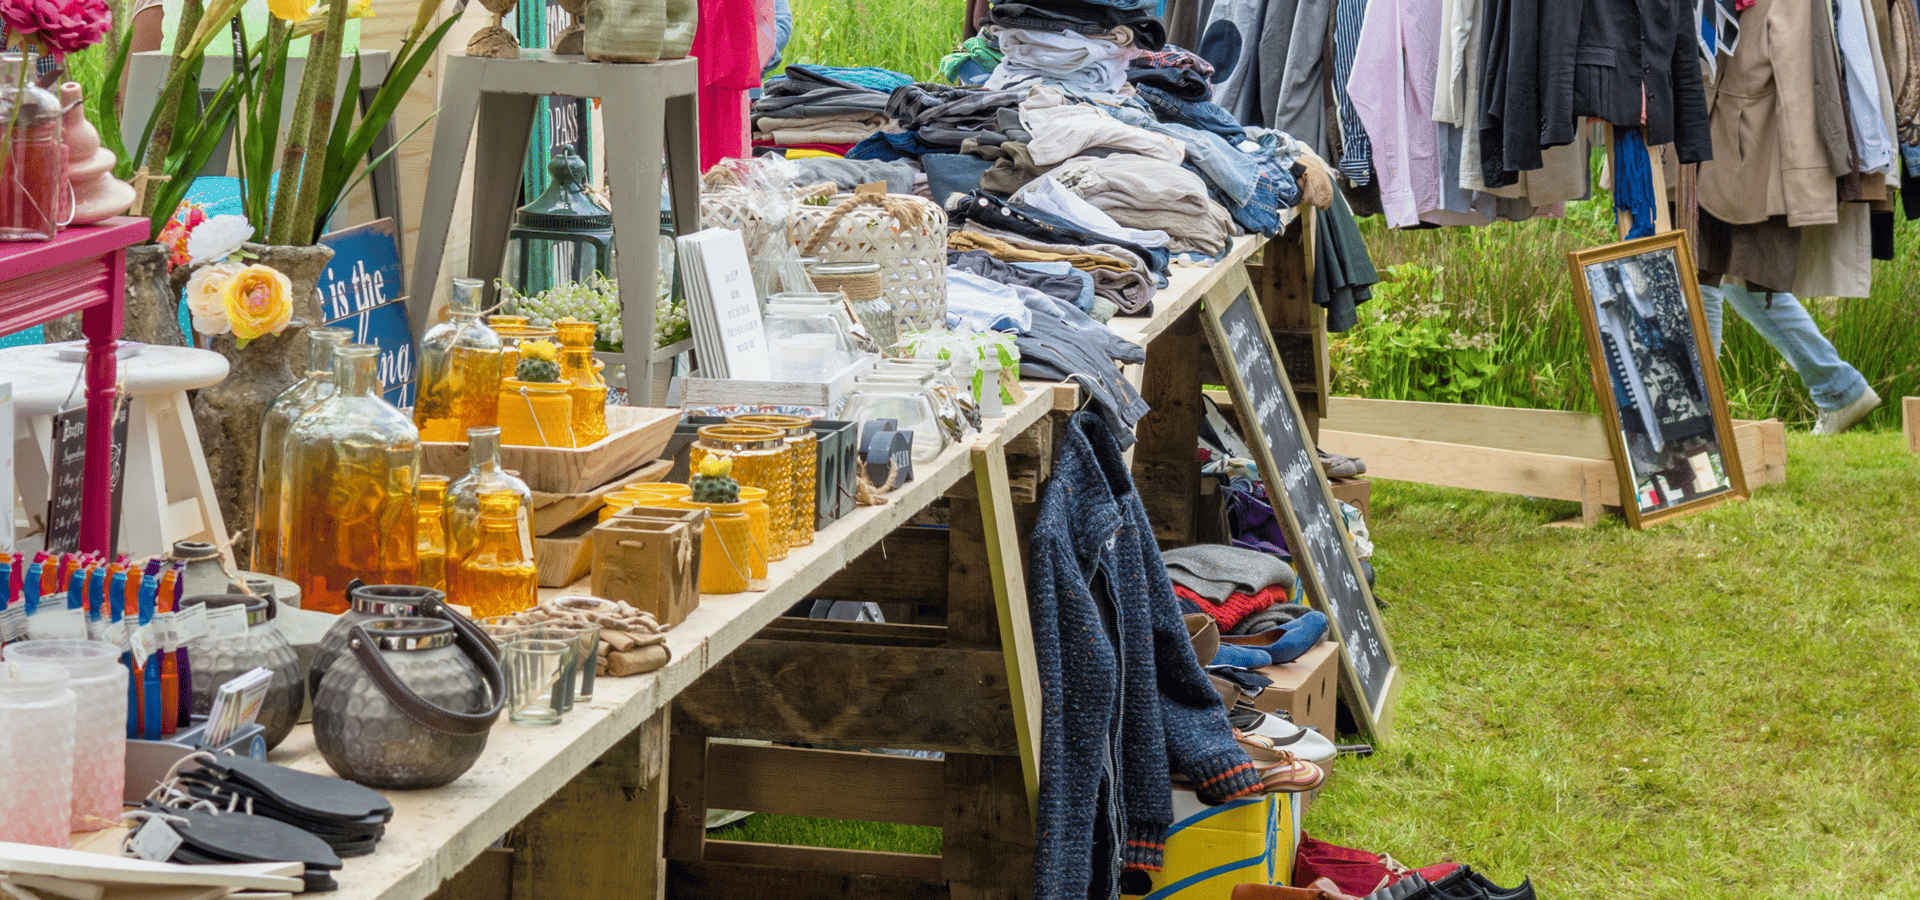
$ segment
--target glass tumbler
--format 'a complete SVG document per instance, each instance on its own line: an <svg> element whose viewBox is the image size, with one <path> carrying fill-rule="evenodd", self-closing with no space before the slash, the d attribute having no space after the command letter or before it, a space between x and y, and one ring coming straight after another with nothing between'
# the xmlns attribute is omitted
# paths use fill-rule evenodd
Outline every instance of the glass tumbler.
<svg viewBox="0 0 1920 900"><path fill-rule="evenodd" d="M570 639L553 640L537 639L523 633L507 640L501 647L501 659L506 687L506 707L509 721L517 725L535 727L551 726L559 722L563 711L557 699L575 645Z"/></svg>
<svg viewBox="0 0 1920 900"><path fill-rule="evenodd" d="M72 831L92 831L118 824L123 804L129 671L119 663L120 650L113 644L91 640L55 639L16 642L0 650L0 661L64 668L77 705L70 762L72 769L72 800L68 825Z"/></svg>
<svg viewBox="0 0 1920 900"><path fill-rule="evenodd" d="M69 844L74 769L71 763L77 714L75 694L69 689L67 672L59 667L10 663L0 664L0 759L9 760L8 789L0 792L0 841L64 848Z"/></svg>
<svg viewBox="0 0 1920 900"><path fill-rule="evenodd" d="M595 686L600 630L599 624L579 619L556 619L540 622L538 627L566 631L575 635L575 656L579 678L572 682L572 700L591 700ZM568 702L566 707L571 708L573 702Z"/></svg>

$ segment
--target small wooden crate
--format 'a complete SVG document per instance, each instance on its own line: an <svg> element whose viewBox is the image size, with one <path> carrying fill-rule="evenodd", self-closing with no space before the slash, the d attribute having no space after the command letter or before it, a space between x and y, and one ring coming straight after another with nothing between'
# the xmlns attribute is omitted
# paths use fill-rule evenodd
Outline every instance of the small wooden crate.
<svg viewBox="0 0 1920 900"><path fill-rule="evenodd" d="M534 490L532 500L532 526L535 537L546 536L596 511L604 504L606 495L634 483L660 481L672 467L671 460L657 459L586 492L562 494Z"/></svg>
<svg viewBox="0 0 1920 900"><path fill-rule="evenodd" d="M593 527L592 595L623 602L653 614L663 625L677 625L685 619L699 603L698 576L705 510L656 510L643 508L624 511Z"/></svg>
<svg viewBox="0 0 1920 900"><path fill-rule="evenodd" d="M578 448L554 448L504 444L501 449L501 467L516 472L534 491L556 494L584 493L658 457L680 416L679 410L643 407L609 406L606 411L609 435L594 444ZM422 442L422 473L443 475L457 479L469 472L468 445L464 443Z"/></svg>

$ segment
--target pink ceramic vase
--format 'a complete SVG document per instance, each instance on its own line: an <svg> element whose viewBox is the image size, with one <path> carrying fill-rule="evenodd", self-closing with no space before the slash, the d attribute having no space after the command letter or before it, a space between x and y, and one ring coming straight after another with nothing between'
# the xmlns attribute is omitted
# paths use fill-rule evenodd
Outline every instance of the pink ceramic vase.
<svg viewBox="0 0 1920 900"><path fill-rule="evenodd" d="M95 223L124 212L135 202L135 191L132 186L112 176L111 172L117 161L115 154L102 146L97 130L86 117L81 98L82 86L76 82L65 82L59 90L65 112L63 132L68 151L67 175L73 191L73 206L70 225L83 225Z"/></svg>

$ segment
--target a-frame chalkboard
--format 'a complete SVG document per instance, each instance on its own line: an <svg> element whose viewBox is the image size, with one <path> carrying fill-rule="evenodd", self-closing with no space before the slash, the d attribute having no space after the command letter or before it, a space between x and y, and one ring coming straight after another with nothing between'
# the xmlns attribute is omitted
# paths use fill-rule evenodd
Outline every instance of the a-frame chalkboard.
<svg viewBox="0 0 1920 900"><path fill-rule="evenodd" d="M1333 636L1341 645L1340 697L1363 732L1377 742L1385 739L1399 682L1397 661L1320 463L1266 322L1245 271L1237 268L1223 278L1204 298L1206 333L1244 427L1250 432L1245 435L1282 526L1296 572L1310 605L1328 614Z"/></svg>

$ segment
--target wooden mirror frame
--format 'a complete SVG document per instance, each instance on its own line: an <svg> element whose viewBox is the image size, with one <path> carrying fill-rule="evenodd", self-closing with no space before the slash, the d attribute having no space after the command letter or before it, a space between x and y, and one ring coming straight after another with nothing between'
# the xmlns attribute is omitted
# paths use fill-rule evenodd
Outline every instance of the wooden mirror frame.
<svg viewBox="0 0 1920 900"><path fill-rule="evenodd" d="M1700 511L1726 500L1749 496L1702 305L1690 246L1683 232L1674 231L1567 254L1591 368L1592 382L1604 416L1620 489L1620 502L1631 527L1640 528ZM1627 296L1629 304L1645 308L1632 322L1667 340L1686 339L1691 372L1672 373L1689 405L1678 409L1652 400L1673 396L1673 391L1654 393L1643 376L1621 390L1642 400L1629 410L1648 427L1637 428L1632 434L1648 434L1649 448L1655 453L1680 456L1663 469L1642 470L1636 466L1615 382L1628 374L1640 374L1648 363L1673 362L1633 341L1636 354L1631 373L1619 373L1609 362L1609 343L1619 344L1621 319L1610 314L1603 323L1601 305L1614 297L1594 298L1594 279L1609 279ZM1642 284L1636 265L1673 266L1672 285ZM1714 445L1689 452L1679 444L1704 439L1710 433ZM1675 439L1655 436L1662 426L1690 430ZM1691 490L1692 483L1702 477L1719 484L1706 490ZM1695 420L1703 415L1711 419L1705 432ZM1643 287L1662 293L1640 299ZM1676 305L1684 308L1684 325L1674 319L1680 315ZM1680 487L1667 480L1669 476L1687 482ZM1716 450L1719 463L1717 472L1712 465Z"/></svg>

